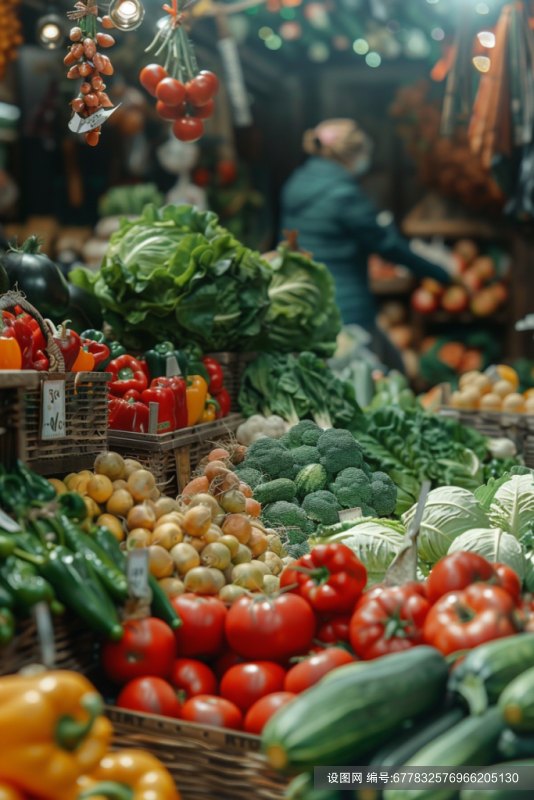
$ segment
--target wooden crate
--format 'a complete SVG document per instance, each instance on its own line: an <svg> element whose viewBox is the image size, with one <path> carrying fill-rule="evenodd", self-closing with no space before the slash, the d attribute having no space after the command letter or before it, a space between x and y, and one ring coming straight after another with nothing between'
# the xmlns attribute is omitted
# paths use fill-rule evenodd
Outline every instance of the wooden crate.
<svg viewBox="0 0 534 800"><path fill-rule="evenodd" d="M26 408L26 464L41 475L64 474L70 472L92 467L96 454L107 449L108 395L107 383L110 379L109 373L91 372L76 373L41 373L39 386L28 391L25 398ZM65 380L66 438L42 441L41 436L41 424L42 402L41 396L42 382L46 380Z"/></svg>
<svg viewBox="0 0 534 800"><path fill-rule="evenodd" d="M244 733L204 726L179 720L127 711L113 707L106 707L106 713L113 724L114 732L113 746L117 748L141 748L148 751L158 758L170 772L184 800L282 800L290 779L272 771L260 750L260 738Z"/></svg>
<svg viewBox="0 0 534 800"><path fill-rule="evenodd" d="M232 401L231 412L239 412L240 408L238 402L238 397L240 389L242 376L249 363L255 359L258 354L254 352L240 353L218 352L220 353L210 353L209 356L217 360L221 366L224 376L224 386L228 392Z"/></svg>
<svg viewBox="0 0 534 800"><path fill-rule="evenodd" d="M55 669L73 670L84 673L90 669L95 659L95 635L83 627L78 619L71 617L54 620L55 662ZM12 674L29 665L42 662L41 650L35 622L31 619L19 624L17 633L11 642L4 648L0 648L0 675Z"/></svg>
<svg viewBox="0 0 534 800"><path fill-rule="evenodd" d="M19 457L23 461L27 460L26 439L26 392L38 390L41 379L38 372L32 371L0 371L0 463L9 469Z"/></svg>
<svg viewBox="0 0 534 800"><path fill-rule="evenodd" d="M237 429L244 419L240 414L232 413L223 419L163 434L143 434L109 430L108 437L109 448L127 458L134 458L153 473L160 491L174 498L187 485L193 472L204 457L208 455L215 445L232 439Z"/></svg>

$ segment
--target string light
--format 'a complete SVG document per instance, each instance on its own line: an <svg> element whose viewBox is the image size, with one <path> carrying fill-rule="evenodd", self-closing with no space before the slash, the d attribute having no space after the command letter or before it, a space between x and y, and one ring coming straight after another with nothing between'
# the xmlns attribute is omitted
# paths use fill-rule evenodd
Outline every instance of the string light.
<svg viewBox="0 0 534 800"><path fill-rule="evenodd" d="M491 64L491 60L486 56L475 56L472 61L475 67L478 71L482 73L486 73L490 70Z"/></svg>
<svg viewBox="0 0 534 800"><path fill-rule="evenodd" d="M274 31L269 27L265 26L261 28L260 28L258 32L258 36L265 41L267 40L274 35Z"/></svg>
<svg viewBox="0 0 534 800"><path fill-rule="evenodd" d="M50 50L59 48L62 44L65 37L63 29L63 20L57 13L50 13L43 16L38 20L36 28L36 38L40 45L46 49Z"/></svg>
<svg viewBox="0 0 534 800"><path fill-rule="evenodd" d="M431 37L436 41L442 41L445 37L445 33L442 28L437 27L439 28L434 28L431 32Z"/></svg>
<svg viewBox="0 0 534 800"><path fill-rule="evenodd" d="M374 68L379 67L382 61L381 57L378 53L374 52L369 52L366 56L365 60L368 66Z"/></svg>
<svg viewBox="0 0 534 800"><path fill-rule="evenodd" d="M137 29L141 24L145 15L145 9L140 0L112 0L109 11L109 15L116 28L123 31L131 31Z"/></svg>
<svg viewBox="0 0 534 800"><path fill-rule="evenodd" d="M274 34L265 40L265 45L268 49L273 50L277 50L281 48L283 43L281 37L275 34Z"/></svg>
<svg viewBox="0 0 534 800"><path fill-rule="evenodd" d="M364 39L361 38L356 40L353 44L353 48L355 52L359 55L364 55L368 53L370 48L368 42Z"/></svg>
<svg viewBox="0 0 534 800"><path fill-rule="evenodd" d="M494 48L496 42L495 33L487 31L478 32L477 36L479 41L482 46L488 49Z"/></svg>
<svg viewBox="0 0 534 800"><path fill-rule="evenodd" d="M301 37L302 31L301 25L297 22L293 21L287 21L280 26L279 33L282 38L287 41L291 41L296 40Z"/></svg>

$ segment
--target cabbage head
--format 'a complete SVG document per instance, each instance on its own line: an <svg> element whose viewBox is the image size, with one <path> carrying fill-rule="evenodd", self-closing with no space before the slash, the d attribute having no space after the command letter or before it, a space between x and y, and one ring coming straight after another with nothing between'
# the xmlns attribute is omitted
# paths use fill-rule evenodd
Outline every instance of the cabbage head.
<svg viewBox="0 0 534 800"><path fill-rule="evenodd" d="M514 536L497 528L489 529L478 529L467 531L453 541L449 549L449 554L461 551L476 553L490 562L507 564L516 572L521 581L525 580L527 564L522 546Z"/></svg>
<svg viewBox="0 0 534 800"><path fill-rule="evenodd" d="M351 549L366 567L368 577L367 588L382 581L387 569L397 554L404 541L404 533L401 526L394 522L389 527L387 520L364 518L358 521L356 519L352 528L328 537L328 543L341 542Z"/></svg>
<svg viewBox="0 0 534 800"><path fill-rule="evenodd" d="M421 559L428 564L433 565L447 554L452 543L457 537L474 528L491 528L487 513L471 492L466 489L452 486L433 489L429 494L426 503L418 539L418 552ZM414 518L416 510L416 504L401 517L403 522L407 527Z"/></svg>
<svg viewBox="0 0 534 800"><path fill-rule="evenodd" d="M493 526L499 527L519 540L527 533L531 531L534 514L534 476L530 473L523 475L513 475L498 488L494 496L490 511L490 518Z"/></svg>

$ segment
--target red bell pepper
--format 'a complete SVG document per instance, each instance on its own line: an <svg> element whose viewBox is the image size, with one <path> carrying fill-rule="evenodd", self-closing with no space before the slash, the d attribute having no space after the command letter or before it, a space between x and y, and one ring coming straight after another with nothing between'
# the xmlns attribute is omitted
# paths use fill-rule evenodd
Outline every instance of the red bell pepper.
<svg viewBox="0 0 534 800"><path fill-rule="evenodd" d="M109 402L108 427L113 430L120 430L143 433L147 433L149 425L149 411L148 407L133 396L135 394L140 397L139 393L132 391L126 393L124 397L120 398L112 395L109 396Z"/></svg>
<svg viewBox="0 0 534 800"><path fill-rule="evenodd" d="M186 391L186 382L184 378L180 376L174 376L168 378L160 377L153 380L150 385L150 388L157 387L169 388L173 392L174 400L175 430L183 429L188 426L188 417Z"/></svg>
<svg viewBox="0 0 534 800"><path fill-rule="evenodd" d="M65 363L65 371L70 372L79 354L81 347L81 340L79 335L73 330L67 328L67 322L62 322L57 331L54 325L47 320L52 327L53 338L62 353Z"/></svg>
<svg viewBox="0 0 534 800"><path fill-rule="evenodd" d="M142 370L145 375L147 379L147 386L151 385L150 384L151 378L149 370L147 364L146 360L144 358L142 359L138 359L141 366Z"/></svg>
<svg viewBox="0 0 534 800"><path fill-rule="evenodd" d="M112 381L108 385L109 393L116 396L122 397L130 388L142 393L147 388L148 382L146 377L138 360L128 354L124 354L110 362L105 371L112 375Z"/></svg>
<svg viewBox="0 0 534 800"><path fill-rule="evenodd" d="M47 346L47 342L37 321L29 314L23 311L23 309L19 306L15 306L15 310L16 316L28 325L32 329L34 343L33 350L34 354L39 351L45 351Z"/></svg>
<svg viewBox="0 0 534 800"><path fill-rule="evenodd" d="M110 348L104 343L85 338L86 339L82 339L82 345L94 358L94 369L96 370L98 366L108 358L110 354Z"/></svg>
<svg viewBox="0 0 534 800"><path fill-rule="evenodd" d="M142 392L141 399L148 407L151 402L158 403L158 416L157 433L166 433L176 429L175 412L175 395L171 388L159 385L151 385L152 386Z"/></svg>
<svg viewBox="0 0 534 800"><path fill-rule="evenodd" d="M48 358L40 351L34 351L34 338L32 329L22 318L18 318L6 311L2 311L3 323L3 337L16 339L21 351L22 361L21 370L47 370L49 363Z"/></svg>
<svg viewBox="0 0 534 800"><path fill-rule="evenodd" d="M208 356L202 357L202 362L205 366L208 372L210 379L208 389L211 395L214 396L222 390L224 381L224 375L220 364L214 359Z"/></svg>
<svg viewBox="0 0 534 800"><path fill-rule="evenodd" d="M214 398L218 404L219 408L216 412L215 419L220 419L227 416L230 412L231 408L231 400L230 396L228 392L224 387L218 393L214 395Z"/></svg>
<svg viewBox="0 0 534 800"><path fill-rule="evenodd" d="M367 573L365 567L350 548L340 543L317 545L311 552L287 567L281 575L280 588L298 584L294 591L306 599L315 610L323 612L348 613L353 610L365 587L367 580Z"/></svg>

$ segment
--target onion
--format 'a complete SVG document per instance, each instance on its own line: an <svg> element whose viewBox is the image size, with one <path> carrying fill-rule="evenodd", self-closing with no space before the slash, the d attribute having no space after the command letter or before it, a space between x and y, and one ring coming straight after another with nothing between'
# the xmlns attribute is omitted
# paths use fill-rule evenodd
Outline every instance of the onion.
<svg viewBox="0 0 534 800"><path fill-rule="evenodd" d="M171 513L172 512L177 512L179 508L178 503L172 498L164 496L161 496L156 502L155 506L156 516L158 520L163 516Z"/></svg>
<svg viewBox="0 0 534 800"><path fill-rule="evenodd" d="M171 577L167 577L159 580L158 582L160 586L170 599L171 598L182 594L185 592L185 588L183 582L177 578Z"/></svg>
<svg viewBox="0 0 534 800"><path fill-rule="evenodd" d="M260 561L266 564L269 568L270 572L274 575L280 575L284 568L281 558L271 551L267 551L258 557Z"/></svg>
<svg viewBox="0 0 534 800"><path fill-rule="evenodd" d="M233 583L247 589L254 591L259 591L263 583L264 577L261 569L257 566L250 563L247 564L243 563L234 567L232 574Z"/></svg>
<svg viewBox="0 0 534 800"><path fill-rule="evenodd" d="M184 537L183 541L193 547L198 554L203 550L206 545L206 543L203 537L197 538L199 537L193 537L186 534Z"/></svg>
<svg viewBox="0 0 534 800"><path fill-rule="evenodd" d="M120 479L123 477L125 461L119 454L113 452L105 451L97 456L94 463L94 473L99 474L106 475L112 482Z"/></svg>
<svg viewBox="0 0 534 800"><path fill-rule="evenodd" d="M239 549L239 543L238 539L234 536L230 535L223 535L219 540L220 543L225 545L230 551L232 559L237 553Z"/></svg>
<svg viewBox="0 0 534 800"><path fill-rule="evenodd" d="M268 550L279 556L282 548L282 543L280 537L276 534L267 534Z"/></svg>
<svg viewBox="0 0 534 800"><path fill-rule="evenodd" d="M238 550L235 556L233 557L232 562L235 565L246 563L250 563L252 560L252 554L250 550L243 544L239 544Z"/></svg>
<svg viewBox="0 0 534 800"><path fill-rule="evenodd" d="M134 472L143 469L143 467L139 461L132 459L124 459L123 477L127 481L130 475Z"/></svg>
<svg viewBox="0 0 534 800"><path fill-rule="evenodd" d="M223 571L227 585L232 583L232 572L233 570L235 565L231 562Z"/></svg>
<svg viewBox="0 0 534 800"><path fill-rule="evenodd" d="M149 556L150 560L149 564L151 574L158 579L171 576L174 571L174 562L169 552L159 545L151 545L149 548Z"/></svg>
<svg viewBox="0 0 534 800"><path fill-rule="evenodd" d="M169 523L176 524L181 527L184 519L184 515L176 511L171 512L158 517L154 525L154 530L161 525ZM156 514L157 516L157 509Z"/></svg>
<svg viewBox="0 0 534 800"><path fill-rule="evenodd" d="M129 530L132 530L136 528L144 528L152 530L156 521L156 514L153 508L146 501L133 507L128 513L126 519L126 524Z"/></svg>
<svg viewBox="0 0 534 800"><path fill-rule="evenodd" d="M196 506L196 507L188 509L184 516L182 525L184 532L192 536L200 537L207 533L212 521L210 510L204 506Z"/></svg>
<svg viewBox="0 0 534 800"><path fill-rule="evenodd" d="M200 505L207 507L210 511L212 519L220 514L220 507L218 502L212 495L205 493L201 493L194 496L189 503L188 508L192 508Z"/></svg>
<svg viewBox="0 0 534 800"><path fill-rule="evenodd" d="M220 503L226 512L231 513L240 513L245 511L246 507L246 498L241 492L235 489L231 489L222 495L221 494Z"/></svg>
<svg viewBox="0 0 534 800"><path fill-rule="evenodd" d="M200 538L207 544L209 544L218 541L222 537L222 533L218 527L214 526L210 526L209 530Z"/></svg>
<svg viewBox="0 0 534 800"><path fill-rule="evenodd" d="M141 501L149 498L151 493L155 486L155 479L151 472L143 469L133 472L128 479L128 489L136 502L141 502Z"/></svg>
<svg viewBox="0 0 534 800"><path fill-rule="evenodd" d="M212 520L213 524L214 524L222 528L223 525L226 518L226 515L222 509L223 513L221 513L216 517Z"/></svg>
<svg viewBox="0 0 534 800"><path fill-rule="evenodd" d="M240 597L247 594L247 590L243 587L239 586L235 584L231 584L223 587L220 591L218 596L221 601L227 603L231 604L236 601Z"/></svg>
<svg viewBox="0 0 534 800"><path fill-rule="evenodd" d="M284 566L285 567L289 566L290 564L294 563L298 560L290 556L286 556L281 559Z"/></svg>
<svg viewBox="0 0 534 800"><path fill-rule="evenodd" d="M245 516L241 514L232 514L226 517L221 527L224 534L234 536L241 544L246 544L250 538L252 531L252 526L250 520Z"/></svg>
<svg viewBox="0 0 534 800"><path fill-rule="evenodd" d="M248 548L251 550L252 554L256 557L267 551L268 547L268 541L266 536L260 531L256 529L253 529L251 536L247 544Z"/></svg>
<svg viewBox="0 0 534 800"><path fill-rule="evenodd" d="M189 544L182 542L182 543L175 545L170 552L170 556L179 574L184 575L190 570L200 565L200 558L198 552Z"/></svg>
<svg viewBox="0 0 534 800"><path fill-rule="evenodd" d="M265 575L262 586L262 590L268 594L274 593L279 590L280 586L280 579L272 574L270 575Z"/></svg>
<svg viewBox="0 0 534 800"><path fill-rule="evenodd" d="M196 567L187 573L184 580L184 584L186 591L204 595L217 595L225 585L224 575L217 569L202 567Z"/></svg>
<svg viewBox="0 0 534 800"><path fill-rule="evenodd" d="M216 491L219 493L227 492L229 490L234 487L238 487L241 482L237 475L232 472L228 472L223 478L221 485L217 485L218 481L216 481Z"/></svg>
<svg viewBox="0 0 534 800"><path fill-rule="evenodd" d="M202 551L200 559L202 566L214 567L220 570L225 570L230 565L231 557L230 550L225 545L215 542L207 545Z"/></svg>
<svg viewBox="0 0 534 800"><path fill-rule="evenodd" d="M148 547L151 542L151 531L143 528L137 528L129 532L126 542L126 548L128 551L136 548Z"/></svg>
<svg viewBox="0 0 534 800"><path fill-rule="evenodd" d="M264 576L272 573L271 572L271 571L266 563L258 560L252 560L251 564L252 566L256 566L261 571Z"/></svg>
<svg viewBox="0 0 534 800"><path fill-rule="evenodd" d="M171 550L175 545L181 543L183 540L183 533L180 527L172 523L167 523L160 526L152 532L151 544L157 544L163 547L167 550Z"/></svg>
<svg viewBox="0 0 534 800"><path fill-rule="evenodd" d="M225 466L225 464L221 461L212 461L207 464L204 473L205 476L210 483L216 478L220 475L225 475L231 471Z"/></svg>

